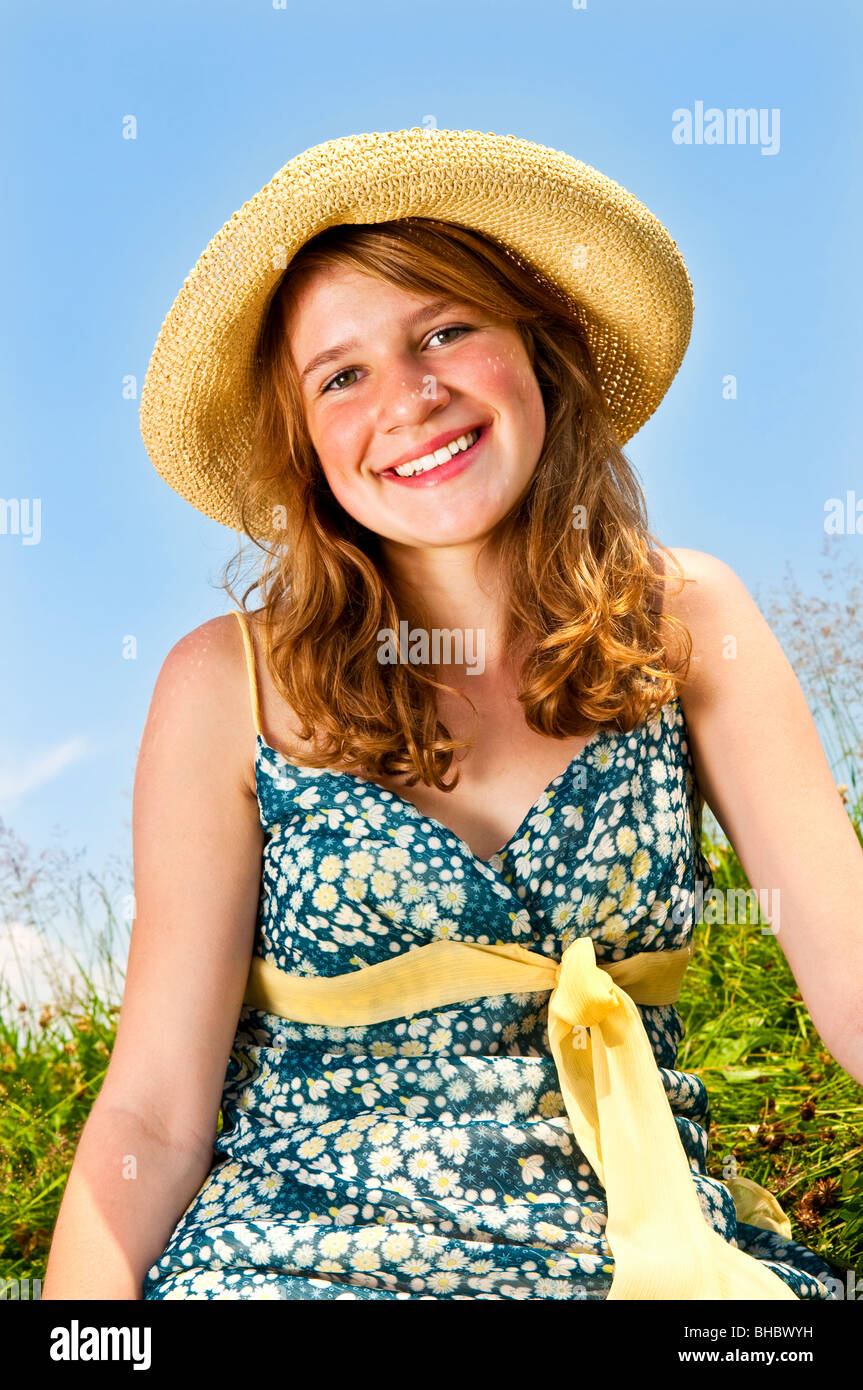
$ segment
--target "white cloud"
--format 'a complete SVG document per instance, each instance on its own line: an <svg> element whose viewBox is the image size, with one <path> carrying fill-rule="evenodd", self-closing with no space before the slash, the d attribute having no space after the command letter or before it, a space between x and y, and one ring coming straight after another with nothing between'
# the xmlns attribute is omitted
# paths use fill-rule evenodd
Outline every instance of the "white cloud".
<svg viewBox="0 0 863 1390"><path fill-rule="evenodd" d="M58 774L90 753L92 747L87 739L79 735L65 741L43 753L34 757L26 764L16 769L0 768L0 802L15 801L55 778Z"/></svg>

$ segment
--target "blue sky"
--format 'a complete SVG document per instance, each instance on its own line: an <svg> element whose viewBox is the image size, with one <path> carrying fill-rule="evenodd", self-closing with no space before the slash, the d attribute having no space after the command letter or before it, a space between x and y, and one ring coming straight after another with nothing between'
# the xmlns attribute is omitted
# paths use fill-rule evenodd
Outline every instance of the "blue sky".
<svg viewBox="0 0 863 1390"><path fill-rule="evenodd" d="M138 400L123 398L124 378L141 384L159 327L190 269L215 231L295 153L338 135L424 124L510 133L567 151L603 171L644 201L678 241L694 285L695 319L689 353L662 407L625 449L646 490L652 530L666 543L715 553L751 587L779 584L787 560L803 585L817 579L826 499L863 489L855 398L860 392L860 10L852 3L730 0L718 7L681 0L590 0L582 10L563 0L358 4L212 0L139 6L48 0L38 6L4 6L3 106L7 214L0 225L5 321L0 378L5 434L0 497L41 499L41 539L0 533L3 669L0 691L0 816L37 850L59 837L97 872L110 856L131 856L131 799L138 746L160 662L181 635L227 607L214 583L235 546L235 535L200 515L161 482L138 433ZM678 144L672 138L674 111L702 107L779 110L778 151L767 155L758 144ZM722 399L725 375L737 377L737 400ZM848 535L840 544L859 558L863 539ZM122 139L123 120L135 116L137 139ZM137 659L122 658L128 636L136 638Z"/></svg>

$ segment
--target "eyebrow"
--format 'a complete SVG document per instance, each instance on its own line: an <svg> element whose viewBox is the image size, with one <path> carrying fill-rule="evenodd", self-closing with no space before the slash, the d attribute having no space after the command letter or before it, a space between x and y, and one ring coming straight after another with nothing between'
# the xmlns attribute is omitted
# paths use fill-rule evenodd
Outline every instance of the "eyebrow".
<svg viewBox="0 0 863 1390"><path fill-rule="evenodd" d="M336 360L357 347L357 340L351 339L324 350L312 358L302 371L300 378L301 384L316 370ZM443 311L457 306L460 302L448 297L435 300L414 311L403 320L405 329L412 330L427 319Z"/></svg>

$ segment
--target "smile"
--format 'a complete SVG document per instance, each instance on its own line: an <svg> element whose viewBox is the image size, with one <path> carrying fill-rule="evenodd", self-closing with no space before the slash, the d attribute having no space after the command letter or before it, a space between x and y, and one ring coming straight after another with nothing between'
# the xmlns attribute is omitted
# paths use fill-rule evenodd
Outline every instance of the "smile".
<svg viewBox="0 0 863 1390"><path fill-rule="evenodd" d="M454 439L447 445L393 468L383 471L379 476L383 479L401 484L426 485L436 484L460 473L472 463L477 451L477 447L488 431L488 427L484 426L472 430Z"/></svg>

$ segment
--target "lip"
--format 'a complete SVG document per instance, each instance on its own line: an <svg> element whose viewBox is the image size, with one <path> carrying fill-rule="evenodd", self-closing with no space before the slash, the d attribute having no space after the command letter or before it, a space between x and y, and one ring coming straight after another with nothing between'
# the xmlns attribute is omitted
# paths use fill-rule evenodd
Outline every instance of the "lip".
<svg viewBox="0 0 863 1390"><path fill-rule="evenodd" d="M488 423L471 427L467 430L458 433L469 433L471 429L479 430L479 437L467 450L461 451L452 456L450 460L430 470L411 476L401 476L391 471L385 471L379 475L385 481L408 487L432 487L441 484L463 472L470 467L483 445L491 427ZM450 438L458 438L457 434Z"/></svg>
<svg viewBox="0 0 863 1390"><path fill-rule="evenodd" d="M378 475L382 476L396 468L448 445L461 436L469 434L473 430L483 430L490 422L484 421L475 423L467 427L451 429L438 435L412 451L404 454L383 469L378 470Z"/></svg>

